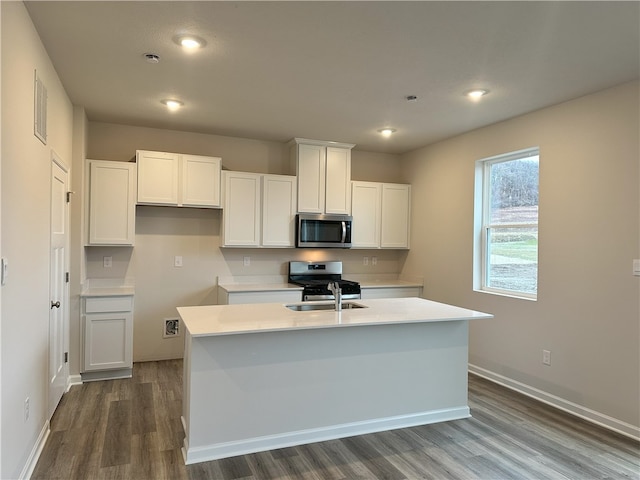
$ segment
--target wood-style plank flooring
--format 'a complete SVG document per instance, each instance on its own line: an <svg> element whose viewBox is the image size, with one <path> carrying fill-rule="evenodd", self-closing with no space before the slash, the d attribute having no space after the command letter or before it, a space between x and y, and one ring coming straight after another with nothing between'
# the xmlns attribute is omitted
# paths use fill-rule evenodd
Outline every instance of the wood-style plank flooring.
<svg viewBox="0 0 640 480"><path fill-rule="evenodd" d="M72 387L63 398L51 422L51 433L33 474L32 479L172 479L257 479L329 479L333 480L408 479L640 479L640 444L472 375L469 381L469 400L473 418L341 439L185 466L180 451L184 435L180 419L182 390L182 360L135 363L133 379L94 382Z"/></svg>

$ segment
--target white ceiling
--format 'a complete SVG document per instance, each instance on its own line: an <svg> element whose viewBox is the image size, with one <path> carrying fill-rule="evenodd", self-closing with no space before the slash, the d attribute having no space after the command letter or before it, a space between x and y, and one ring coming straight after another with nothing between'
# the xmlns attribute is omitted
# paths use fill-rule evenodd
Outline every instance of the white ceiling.
<svg viewBox="0 0 640 480"><path fill-rule="evenodd" d="M640 2L397 2L194 2L26 1L26 6L72 102L85 107L89 120L279 141L300 137L355 143L360 150L402 153L460 133L639 78L640 46ZM193 33L207 40L206 48L187 55L172 39L178 33ZM475 87L489 88L490 94L476 104L464 98L463 92ZM171 97L180 98L186 105L177 113L169 113L159 100ZM398 130L394 136L385 140L376 131L388 125ZM160 64L145 63L144 53L160 54ZM418 95L418 102L406 102L407 95Z"/></svg>

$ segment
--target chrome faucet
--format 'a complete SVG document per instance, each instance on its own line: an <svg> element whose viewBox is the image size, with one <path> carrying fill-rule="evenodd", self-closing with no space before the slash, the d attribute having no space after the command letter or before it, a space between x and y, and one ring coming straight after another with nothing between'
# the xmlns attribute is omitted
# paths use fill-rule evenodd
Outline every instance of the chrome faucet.
<svg viewBox="0 0 640 480"><path fill-rule="evenodd" d="M335 281L337 282L329 283L328 286L329 290L333 293L335 300L335 311L341 312L342 308L342 291L340 287L339 282Z"/></svg>

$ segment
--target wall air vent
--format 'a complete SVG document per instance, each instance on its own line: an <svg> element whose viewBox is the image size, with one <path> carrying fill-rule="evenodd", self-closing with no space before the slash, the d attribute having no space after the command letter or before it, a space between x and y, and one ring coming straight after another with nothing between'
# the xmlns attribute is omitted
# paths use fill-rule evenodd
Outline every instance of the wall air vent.
<svg viewBox="0 0 640 480"><path fill-rule="evenodd" d="M35 107L34 112L34 134L45 146L47 142L47 90L36 71L35 74L34 103Z"/></svg>

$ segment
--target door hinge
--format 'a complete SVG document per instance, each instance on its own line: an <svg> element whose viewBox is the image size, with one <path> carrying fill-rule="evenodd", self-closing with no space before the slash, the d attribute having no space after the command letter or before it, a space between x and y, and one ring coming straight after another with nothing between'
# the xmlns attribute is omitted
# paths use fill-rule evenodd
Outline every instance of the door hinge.
<svg viewBox="0 0 640 480"><path fill-rule="evenodd" d="M66 192L66 202L69 203L70 203L70 201L71 195L75 193L76 192L71 191L67 191L69 192Z"/></svg>
<svg viewBox="0 0 640 480"><path fill-rule="evenodd" d="M65 272L65 283L69 283L70 281L70 274L69 272Z"/></svg>
<svg viewBox="0 0 640 480"><path fill-rule="evenodd" d="M66 352L64 354L64 363L68 363L69 359L69 354L70 353Z"/></svg>

